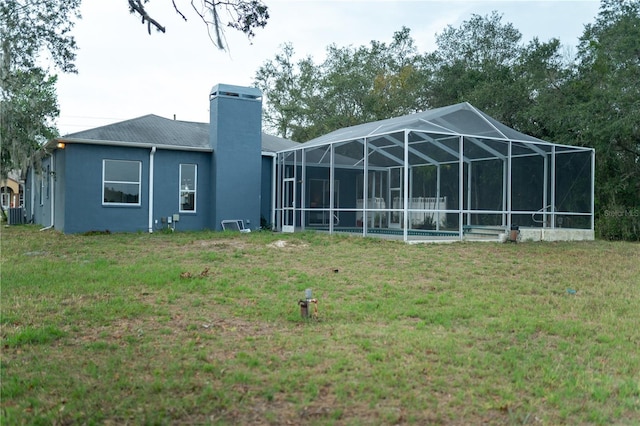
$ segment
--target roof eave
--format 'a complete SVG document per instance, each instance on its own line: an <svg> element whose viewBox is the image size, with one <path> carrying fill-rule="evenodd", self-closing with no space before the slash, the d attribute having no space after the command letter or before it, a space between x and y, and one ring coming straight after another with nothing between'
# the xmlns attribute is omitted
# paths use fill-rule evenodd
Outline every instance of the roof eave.
<svg viewBox="0 0 640 426"><path fill-rule="evenodd" d="M156 147L157 149L186 151L207 152L213 152L213 149L209 147L195 147L172 145L167 145L150 143L132 142L101 140L59 137L51 140L45 145L45 149L56 148L58 143L70 143L109 146L117 146L139 148L149 148Z"/></svg>

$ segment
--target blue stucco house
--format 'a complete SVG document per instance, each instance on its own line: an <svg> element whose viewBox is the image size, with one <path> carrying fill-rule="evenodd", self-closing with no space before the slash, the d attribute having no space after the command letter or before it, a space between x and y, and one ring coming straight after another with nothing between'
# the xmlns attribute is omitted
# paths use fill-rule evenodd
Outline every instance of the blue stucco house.
<svg viewBox="0 0 640 426"><path fill-rule="evenodd" d="M261 125L262 95L259 89L220 84L213 87L210 94L210 123L185 122L149 115L68 135L49 141L43 148L27 173L25 188L25 211L29 221L67 233L82 233L96 231L125 232L149 232L169 228L176 230L221 230L223 220L240 221L241 228L256 229L266 223L274 223L275 184L275 152L297 145L291 141L263 133Z"/></svg>
<svg viewBox="0 0 640 426"><path fill-rule="evenodd" d="M226 222L237 228L258 229L264 222L279 232L295 232L305 230L402 239L408 242L469 239L590 240L594 238L595 151L589 148L556 144L527 135L504 125L467 102L340 129L301 144L264 134L261 129L262 95L258 89L219 84L210 92L210 123L183 122L150 115L49 140L26 175L25 204L27 220L68 233L97 231L130 232L164 230L221 230Z"/></svg>

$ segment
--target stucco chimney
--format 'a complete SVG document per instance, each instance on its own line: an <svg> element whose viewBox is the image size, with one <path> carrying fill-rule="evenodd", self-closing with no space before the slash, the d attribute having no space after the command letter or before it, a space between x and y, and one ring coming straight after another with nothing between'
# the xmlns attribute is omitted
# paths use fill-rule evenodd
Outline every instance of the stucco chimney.
<svg viewBox="0 0 640 426"><path fill-rule="evenodd" d="M210 90L210 143L213 150L213 194L214 206L213 229L221 230L221 220L244 220L245 227L254 229L260 226L261 164L261 120L262 94L259 89L223 84L218 84Z"/></svg>

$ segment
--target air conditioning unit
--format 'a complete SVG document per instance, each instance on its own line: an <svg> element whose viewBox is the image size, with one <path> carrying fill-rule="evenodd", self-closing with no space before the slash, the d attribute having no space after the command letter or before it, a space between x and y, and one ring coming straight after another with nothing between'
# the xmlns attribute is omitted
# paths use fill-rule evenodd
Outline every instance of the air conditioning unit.
<svg viewBox="0 0 640 426"><path fill-rule="evenodd" d="M8 211L9 212L8 219L8 224L11 225L23 224L24 222L24 210L21 206L17 208L9 208Z"/></svg>

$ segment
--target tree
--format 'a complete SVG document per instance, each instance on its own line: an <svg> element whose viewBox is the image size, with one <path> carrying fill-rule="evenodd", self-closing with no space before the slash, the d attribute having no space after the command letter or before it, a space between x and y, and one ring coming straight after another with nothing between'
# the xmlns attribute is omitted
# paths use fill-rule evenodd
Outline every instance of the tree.
<svg viewBox="0 0 640 426"><path fill-rule="evenodd" d="M511 110L505 103L511 103L515 98L512 89L515 83L512 68L517 61L522 49L520 44L521 34L510 24L503 24L501 15L494 11L488 16L472 15L471 19L462 23L459 29L449 26L441 33L436 36L437 50L428 56L433 77L428 88L429 96L429 103L433 108L462 102L469 102L509 125L507 111Z"/></svg>
<svg viewBox="0 0 640 426"><path fill-rule="evenodd" d="M29 69L35 67L37 61L43 53L47 53L55 66L63 72L76 72L74 63L76 47L75 40L71 34L75 21L79 16L80 0L43 0L39 1L19 0L4 0L0 5L0 19L1 50L2 60L0 66L0 77L4 86L10 72L14 69Z"/></svg>
<svg viewBox="0 0 640 426"><path fill-rule="evenodd" d="M76 44L70 32L79 13L80 0L46 0L40 1L18 0L5 0L0 5L0 143L2 147L0 163L0 176L5 178L9 170L24 167L28 158L39 148L40 144L55 135L55 130L51 122L59 113L55 91L56 76L50 76L48 71L39 66L42 56L46 56L62 72L76 72L74 64Z"/></svg>
<svg viewBox="0 0 640 426"><path fill-rule="evenodd" d="M572 75L572 65L573 57L569 63L560 51L562 47L558 39L553 39L545 43L540 42L536 37L521 52L519 59L514 68L516 86L513 91L519 93L523 100L514 111L513 126L523 132L544 140L559 142L556 134L564 128L562 123L563 99L567 91L566 86Z"/></svg>
<svg viewBox="0 0 640 426"><path fill-rule="evenodd" d="M449 25L444 31L436 36L436 41L438 48L435 53L438 63L445 65L453 65L458 62L463 61L470 69L481 70L486 69L490 70L497 66L510 66L514 64L520 49L521 34L511 23L503 24L502 17L497 11L493 11L490 15L482 16L475 14L467 21L463 22L459 28L455 28Z"/></svg>
<svg viewBox="0 0 640 426"><path fill-rule="evenodd" d="M260 0L191 0L190 5L195 14L208 26L210 38L217 47L224 50L225 48L223 29L226 26L242 32L250 39L255 36L254 29L265 27L269 18L268 7ZM150 16L145 6L151 0L128 0L130 12L140 17L143 24L147 24L147 30L150 35L152 27L163 33L167 30L162 24ZM176 0L172 0L172 4L176 13L187 22L187 17L182 6L176 5Z"/></svg>
<svg viewBox="0 0 640 426"><path fill-rule="evenodd" d="M334 45L327 49L327 58L322 65L326 90L326 97L336 104L335 110L340 118L336 123L331 125L331 129L407 114L418 110L419 90L422 86L422 57L418 53L408 28L404 27L393 34L392 42L388 44L372 40L369 46L338 48Z"/></svg>
<svg viewBox="0 0 640 426"><path fill-rule="evenodd" d="M3 96L2 107L2 125L0 129L2 144L0 152L1 166L5 177L10 170L25 170L29 160L44 142L58 135L52 120L59 112L55 87L57 76L50 76L40 68L32 68L28 71L18 70L13 73L11 90Z"/></svg>
<svg viewBox="0 0 640 426"><path fill-rule="evenodd" d="M574 102L571 109L573 133L580 143L597 149L597 168L596 179L598 214L598 228L601 236L612 239L629 239L640 240L640 16L640 2L629 0L603 0L595 23L586 26L578 50L578 66L575 79L571 83Z"/></svg>
<svg viewBox="0 0 640 426"><path fill-rule="evenodd" d="M328 46L325 60L317 65L309 56L293 64L293 47L288 45L272 60L266 62L256 73L255 84L261 88L267 99L265 118L280 135L300 141L305 141L343 127L417 111L422 101L423 73L422 56L418 54L408 28L395 33L390 44L373 41L368 46L352 47Z"/></svg>
<svg viewBox="0 0 640 426"><path fill-rule="evenodd" d="M306 67L302 61L297 64L293 63L294 49L292 44L286 43L272 60L267 61L256 73L255 84L264 90L268 90L268 102L263 111L263 123L266 128L285 138L290 138L295 127L300 126L304 118L303 108L301 103L304 81L310 81L301 74L314 70L312 62Z"/></svg>
<svg viewBox="0 0 640 426"><path fill-rule="evenodd" d="M519 113L527 108L536 89L530 70L533 64L527 62L527 58L536 56L535 51L545 46L535 40L525 47L521 42L522 34L509 23L503 23L501 15L494 11L488 16L473 15L458 28L449 26L441 33L436 36L437 50L428 56L428 65L431 70L432 78L427 89L430 107L438 107L461 102L469 102L509 126L518 128L520 123Z"/></svg>

